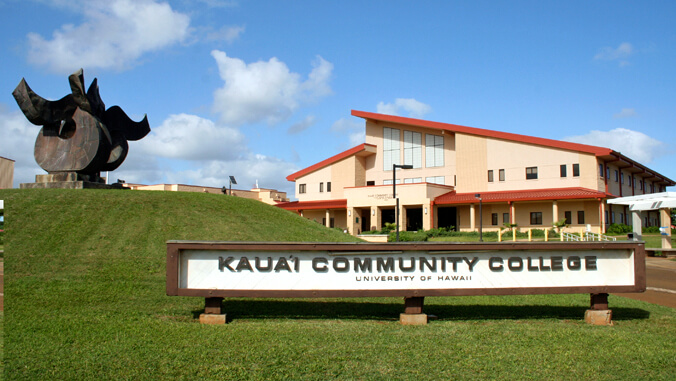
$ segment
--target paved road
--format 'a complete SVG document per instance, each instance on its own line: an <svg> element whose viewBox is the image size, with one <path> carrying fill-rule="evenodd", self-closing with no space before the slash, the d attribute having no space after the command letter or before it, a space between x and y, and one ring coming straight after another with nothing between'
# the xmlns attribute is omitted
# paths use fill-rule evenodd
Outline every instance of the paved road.
<svg viewBox="0 0 676 381"><path fill-rule="evenodd" d="M616 295L644 301L669 307L676 308L676 261L670 259L658 257L647 257L646 261L647 283L647 290L643 293L635 293L613 294ZM610 307L612 310L612 300Z"/></svg>

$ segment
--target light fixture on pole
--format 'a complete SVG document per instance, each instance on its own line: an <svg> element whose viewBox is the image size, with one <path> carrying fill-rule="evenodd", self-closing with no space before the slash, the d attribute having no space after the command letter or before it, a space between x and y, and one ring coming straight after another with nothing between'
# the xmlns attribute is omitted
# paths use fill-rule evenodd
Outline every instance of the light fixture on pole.
<svg viewBox="0 0 676 381"><path fill-rule="evenodd" d="M479 200L479 225L479 241L482 242L483 242L482 230L482 224L483 226L482 219L482 201L481 194L475 194L475 198L478 198Z"/></svg>
<svg viewBox="0 0 676 381"><path fill-rule="evenodd" d="M393 164L393 196L396 200L396 223L395 221L396 229L396 242L399 242L399 200L396 194L396 168L405 169L411 169L414 167L411 165L407 165Z"/></svg>
<svg viewBox="0 0 676 381"><path fill-rule="evenodd" d="M234 177L235 176L229 176L229 194L232 195L232 184L238 185L237 184L237 183Z"/></svg>

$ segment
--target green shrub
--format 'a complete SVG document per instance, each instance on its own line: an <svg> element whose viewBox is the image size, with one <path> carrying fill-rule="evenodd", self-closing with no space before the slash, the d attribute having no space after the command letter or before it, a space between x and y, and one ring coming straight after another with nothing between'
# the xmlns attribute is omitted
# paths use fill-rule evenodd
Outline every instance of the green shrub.
<svg viewBox="0 0 676 381"><path fill-rule="evenodd" d="M624 234L632 232L633 227L625 224L620 224L614 223L609 226L607 230L607 234L618 235Z"/></svg>
<svg viewBox="0 0 676 381"><path fill-rule="evenodd" d="M642 229L642 233L649 233L655 234L655 233L659 234L660 233L659 228L658 226L651 226L649 227L643 227Z"/></svg>

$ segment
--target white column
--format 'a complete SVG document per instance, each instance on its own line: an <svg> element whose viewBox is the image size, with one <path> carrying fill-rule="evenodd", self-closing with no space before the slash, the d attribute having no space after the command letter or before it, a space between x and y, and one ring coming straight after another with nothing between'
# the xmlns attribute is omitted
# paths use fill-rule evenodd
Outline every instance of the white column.
<svg viewBox="0 0 676 381"><path fill-rule="evenodd" d="M326 227L330 227L330 210L328 209L326 209L325 214L325 225Z"/></svg>
<svg viewBox="0 0 676 381"><path fill-rule="evenodd" d="M672 248L671 239L671 223L670 208L663 208L659 210L660 216L660 227L667 227L666 232L667 230L667 235L662 235L662 245L661 247L666 249L668 248Z"/></svg>
<svg viewBox="0 0 676 381"><path fill-rule="evenodd" d="M470 230L473 231L474 231L476 227L475 218L475 206L476 205L472 204L470 206Z"/></svg>

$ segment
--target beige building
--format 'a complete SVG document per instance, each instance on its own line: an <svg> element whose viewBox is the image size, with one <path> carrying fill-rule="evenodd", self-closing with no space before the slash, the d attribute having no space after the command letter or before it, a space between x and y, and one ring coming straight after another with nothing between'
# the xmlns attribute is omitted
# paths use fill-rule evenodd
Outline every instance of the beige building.
<svg viewBox="0 0 676 381"><path fill-rule="evenodd" d="M627 207L607 205L606 200L617 197L662 192L676 183L670 179L612 149L423 120L353 110L351 115L365 119L365 143L334 156L288 176L288 180L294 182L297 201L278 205L330 227L346 228L353 234L382 228L386 222L394 222L396 201L393 195L393 177L396 176L396 190L400 203L400 225L402 230L412 230L449 227L462 231L476 231L480 222L484 231L498 230L506 223L525 228L549 229L555 221L566 220L573 232L591 226L592 231L602 234L610 223L631 223ZM649 213L643 216L645 226L658 225L659 215ZM411 169L393 169L393 164L411 166Z"/></svg>
<svg viewBox="0 0 676 381"><path fill-rule="evenodd" d="M193 192L220 194L232 192L233 196L257 200L272 205L289 201L285 192L281 192L276 190L260 188L256 188L249 190L228 189L212 187L178 184L159 184L153 185L131 184L124 183L123 186L134 190L159 191L170 191Z"/></svg>
<svg viewBox="0 0 676 381"><path fill-rule="evenodd" d="M15 161L10 159L5 158L0 156L0 189L8 189L13 187L14 167Z"/></svg>

